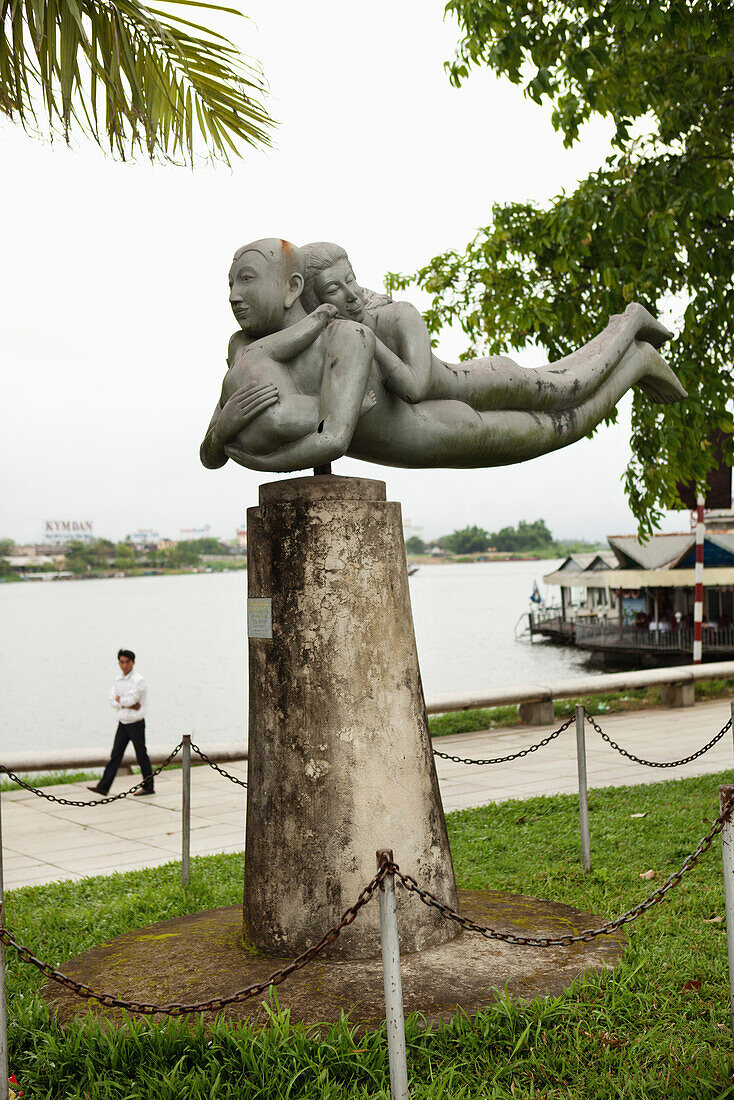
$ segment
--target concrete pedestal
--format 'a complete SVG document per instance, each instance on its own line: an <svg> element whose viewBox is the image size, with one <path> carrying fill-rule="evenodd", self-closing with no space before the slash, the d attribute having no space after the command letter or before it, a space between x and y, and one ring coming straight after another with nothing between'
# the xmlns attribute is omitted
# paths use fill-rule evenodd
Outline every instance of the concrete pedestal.
<svg viewBox="0 0 734 1100"><path fill-rule="evenodd" d="M692 706L695 704L695 683L672 684L665 684L661 685L661 701L664 706L674 708Z"/></svg>
<svg viewBox="0 0 734 1100"><path fill-rule="evenodd" d="M450 905L456 905L456 887L429 735L415 644L399 503L386 502L384 482L327 475L284 480L260 487L260 507L248 510L248 594L251 600L271 600L273 604L250 605L261 617L251 622L249 649L249 745L244 917L245 941L269 955L292 957L318 940L376 872L375 850L391 847L400 866ZM434 912L404 894L398 894L402 951L420 951L451 939L456 932ZM378 908L370 906L328 951L342 959L376 957L380 950Z"/></svg>
<svg viewBox="0 0 734 1100"><path fill-rule="evenodd" d="M524 724L529 725L552 725L554 721L554 714L553 699L549 700L539 700L531 702L524 702L520 703L518 708L520 721Z"/></svg>

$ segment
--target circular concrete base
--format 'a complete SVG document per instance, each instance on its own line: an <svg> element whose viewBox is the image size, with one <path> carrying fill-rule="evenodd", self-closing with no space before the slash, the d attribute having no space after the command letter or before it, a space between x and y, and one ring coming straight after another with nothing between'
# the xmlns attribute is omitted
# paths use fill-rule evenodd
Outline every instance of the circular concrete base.
<svg viewBox="0 0 734 1100"><path fill-rule="evenodd" d="M159 1004L198 1002L227 994L262 979L285 964L283 959L261 954L242 945L242 907L232 906L174 919L120 936L62 965L63 972L101 992L132 1000ZM450 1019L459 1008L470 1014L487 1005L506 985L511 996L526 999L558 992L585 973L611 968L620 958L628 941L620 933L567 947L541 949L513 946L464 932L445 944L401 957L405 1013L421 1012L428 1023ZM380 958L348 961L317 959L277 987L280 1007L290 1009L292 1020L311 1024L337 1020L342 1012L349 1012L352 1024L375 1026L385 1019L382 967ZM557 903L493 891L460 891L460 912L500 930L528 936L554 936L573 933L604 923L597 916ZM54 982L44 986L43 995L63 1023L86 1013L89 1007L112 1022L122 1021L122 1013L79 998ZM232 1020L264 1023L266 994L213 1014Z"/></svg>

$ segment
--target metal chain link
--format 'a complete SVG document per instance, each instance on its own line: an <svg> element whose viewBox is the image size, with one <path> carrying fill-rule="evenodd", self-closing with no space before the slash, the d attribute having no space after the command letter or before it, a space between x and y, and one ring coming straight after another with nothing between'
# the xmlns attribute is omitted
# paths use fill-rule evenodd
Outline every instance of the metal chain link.
<svg viewBox="0 0 734 1100"><path fill-rule="evenodd" d="M653 768L674 768L691 762L702 756L721 740L724 735L732 726L731 716L725 725L709 742L696 752L680 760L660 762L650 761L639 757L621 747L602 730L591 714L584 707L584 713L588 722L607 744L623 756L638 764Z"/></svg>
<svg viewBox="0 0 734 1100"><path fill-rule="evenodd" d="M241 1002L262 994L271 986L278 985L292 974L304 968L329 945L335 941L344 929L354 921L358 913L371 899L375 891L390 870L390 865L386 859L372 880L363 888L354 904L344 911L338 923L330 928L318 942L286 965L259 982L247 986L230 995L212 998L207 1001L187 1004L181 1003L158 1005L142 1002L128 1001L103 992L97 992L87 985L79 982L41 960L28 949L16 941L6 928L0 927L0 942L14 949L21 960L35 967L46 977L84 999L92 999L109 1008L121 1008L134 1013L144 1015L162 1014L176 1016L207 1011L217 1011L229 1005Z"/></svg>
<svg viewBox="0 0 734 1100"><path fill-rule="evenodd" d="M107 796L100 799L85 801L69 799L48 794L42 789L34 788L13 772L0 764L0 774L6 774L14 782L38 797L66 806L78 807L97 806L105 805L125 798L135 793L163 771L172 761L182 748L182 742L179 742L163 763L153 770L151 776L144 778L130 789L112 796Z"/></svg>
<svg viewBox="0 0 734 1100"><path fill-rule="evenodd" d="M576 720L573 714L556 730L536 744L509 755L491 759L480 759L464 758L444 753L434 748L432 753L438 757L456 763L479 765L490 765L508 762L522 758L538 750L551 742L567 729Z"/></svg>
<svg viewBox="0 0 734 1100"><path fill-rule="evenodd" d="M578 942L588 942L602 935L608 935L635 919L651 908L660 903L668 892L680 883L683 876L694 867L711 846L715 837L722 831L723 826L731 817L734 806L734 796L727 804L708 832L699 842L694 852L687 856L680 869L670 876L665 883L644 900L617 918L595 929L587 929L578 934L555 937L528 937L501 932L462 916L443 903L430 892L421 888L413 877L400 871L397 864L391 864L390 869L407 890L415 894L427 905L438 910L445 918L453 921L468 931L476 932L488 939L493 939L521 946L542 947L568 946Z"/></svg>
<svg viewBox="0 0 734 1100"><path fill-rule="evenodd" d="M200 758L204 762L217 772L235 784L247 788L247 782L232 775L220 767L203 752L197 745L192 742L191 748Z"/></svg>

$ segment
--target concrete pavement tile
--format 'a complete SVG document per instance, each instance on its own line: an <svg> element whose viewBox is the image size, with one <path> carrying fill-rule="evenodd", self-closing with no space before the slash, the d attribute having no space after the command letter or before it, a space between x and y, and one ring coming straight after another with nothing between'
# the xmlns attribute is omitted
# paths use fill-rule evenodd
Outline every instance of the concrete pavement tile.
<svg viewBox="0 0 734 1100"><path fill-rule="evenodd" d="M11 790L2 790L1 798L4 803L9 802L18 803L27 802L32 803L39 797L23 789L20 788Z"/></svg>
<svg viewBox="0 0 734 1100"><path fill-rule="evenodd" d="M129 870L162 865L171 862L176 862L173 858L162 851L151 853L121 853L119 858L112 863L96 863L92 866L75 869L75 874L84 877L106 876L118 872L122 873Z"/></svg>
<svg viewBox="0 0 734 1100"><path fill-rule="evenodd" d="M162 849L148 845L132 845L128 848L121 848L114 852L99 854L89 857L86 853L73 855L69 854L59 858L54 863L55 867L72 872L86 875L104 873L105 869L114 870L138 859L147 859L158 863L166 861L166 852Z"/></svg>
<svg viewBox="0 0 734 1100"><path fill-rule="evenodd" d="M100 826L97 832L100 836L111 837L117 837L121 840L147 840L155 836L180 830L180 823L167 819L166 821L155 825L138 822L129 825L116 823L111 823L105 826Z"/></svg>
<svg viewBox="0 0 734 1100"><path fill-rule="evenodd" d="M193 852L204 846L211 845L221 845L236 844L242 848L244 841L244 833L242 829L229 826L228 827L197 830L191 834L191 851ZM181 836L170 837L157 837L156 844L162 849L178 855L181 850Z"/></svg>
<svg viewBox="0 0 734 1100"><path fill-rule="evenodd" d="M194 855L201 856L223 854L234 854L240 851L244 857L244 848L240 845L232 844L220 847L206 847L196 853L192 852L192 856Z"/></svg>
<svg viewBox="0 0 734 1100"><path fill-rule="evenodd" d="M13 848L17 853L31 856L42 859L57 851L75 850L84 848L83 840L76 835L37 832L21 840L14 841Z"/></svg>
<svg viewBox="0 0 734 1100"><path fill-rule="evenodd" d="M26 868L30 869L39 866L39 860L34 857L10 852L3 850L3 869L6 874L11 871L17 871Z"/></svg>
<svg viewBox="0 0 734 1100"><path fill-rule="evenodd" d="M126 841L122 838L114 838L101 835L98 843L85 845L83 849L71 850L67 853L55 854L52 861L56 866L69 866L72 860L83 860L91 863L99 859L107 862L115 858L119 853L131 849L157 849L158 845L156 841L144 845L138 842Z"/></svg>
<svg viewBox="0 0 734 1100"><path fill-rule="evenodd" d="M478 806L486 804L493 800L488 798L481 798L476 795L467 794L463 796L455 796L452 802L450 809L455 810L474 808Z"/></svg>
<svg viewBox="0 0 734 1100"><path fill-rule="evenodd" d="M41 871L25 874L20 879L17 874L9 875L5 884L7 890L13 890L27 886L40 885L70 879L78 882L84 876L77 873L70 873L46 864Z"/></svg>
<svg viewBox="0 0 734 1100"><path fill-rule="evenodd" d="M142 859L138 860L118 866L108 871L98 871L90 872L85 877L94 877L98 875L103 875L114 874L115 872L124 873L132 872L147 869L154 866L159 866L171 862L176 862L169 859L162 860L156 858L152 859Z"/></svg>
<svg viewBox="0 0 734 1100"><path fill-rule="evenodd" d="M197 812L196 816L199 821L210 825L215 822L219 823L226 820L230 823L240 823L244 821L245 811L244 803L241 805L223 805L217 810L213 807L204 812L200 810Z"/></svg>

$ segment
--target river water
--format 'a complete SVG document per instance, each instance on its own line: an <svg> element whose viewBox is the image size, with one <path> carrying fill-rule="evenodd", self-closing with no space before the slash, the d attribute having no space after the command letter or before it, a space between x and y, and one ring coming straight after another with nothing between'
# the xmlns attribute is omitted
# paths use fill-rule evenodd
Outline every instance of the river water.
<svg viewBox="0 0 734 1100"><path fill-rule="evenodd" d="M173 743L189 730L201 741L232 741L246 737L245 572L0 585L0 659L2 663L3 717L0 750L7 751L107 746L111 743L116 718L108 703L108 692L117 670L116 653L121 646L137 652L137 667L149 683L148 743ZM472 690L578 675L585 671L581 654L570 649L514 640L517 621L529 607L528 600L535 578L543 591L542 576L558 566L553 560L422 566L409 582L425 695Z"/></svg>

